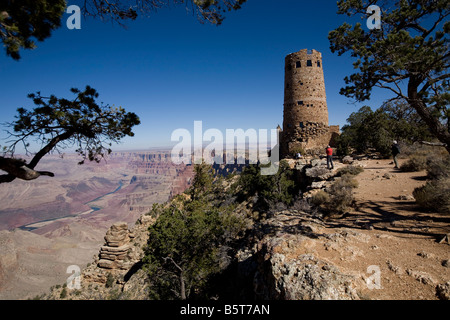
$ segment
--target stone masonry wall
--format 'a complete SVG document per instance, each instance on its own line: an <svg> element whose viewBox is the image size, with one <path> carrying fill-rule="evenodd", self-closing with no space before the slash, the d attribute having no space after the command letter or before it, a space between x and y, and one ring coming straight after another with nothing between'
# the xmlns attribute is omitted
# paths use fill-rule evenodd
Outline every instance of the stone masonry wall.
<svg viewBox="0 0 450 320"><path fill-rule="evenodd" d="M285 59L285 89L283 123L283 128L280 137L281 156L292 155L292 149L300 145L304 150L325 148L330 143L333 134L339 134L339 126L328 126L328 114L322 58L321 53L315 50L309 50L305 49L298 52L287 55Z"/></svg>

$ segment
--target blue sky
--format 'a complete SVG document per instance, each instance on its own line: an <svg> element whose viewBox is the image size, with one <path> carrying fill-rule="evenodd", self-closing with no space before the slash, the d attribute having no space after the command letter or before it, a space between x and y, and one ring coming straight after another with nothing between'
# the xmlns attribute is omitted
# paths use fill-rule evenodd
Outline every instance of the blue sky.
<svg viewBox="0 0 450 320"><path fill-rule="evenodd" d="M359 20L348 21L348 17L336 14L337 6L334 0L305 1L301 0L249 0L241 10L228 13L223 24L219 26L202 24L182 6L160 10L149 17L127 22L128 29L91 19L82 19L81 30L70 30L64 25L70 14L64 14L62 26L34 50L21 52L22 58L18 63L0 52L0 94L1 122L12 121L18 107L32 108L34 103L26 97L28 93L39 91L44 95L54 94L59 97L71 98L70 87L84 88L87 84L97 89L100 95L99 101L122 107L139 115L142 124L134 129L135 137L124 139L122 144L114 146L114 150L145 149L170 145L171 132L179 128L185 128L193 132L194 121L201 120L204 128L230 129L273 129L282 124L284 75L284 58L287 54L307 48L322 51L330 124L344 125L349 115L365 104L377 109L390 96L383 92L374 91L372 100L361 104L354 104L347 98L339 95L340 88L344 86L344 77L352 72L352 60L347 56L340 57L329 50L328 33L346 21L354 23ZM4 140L0 140L0 145L5 145ZM77 4L76 0L67 4ZM0 138L6 137L2 131Z"/></svg>

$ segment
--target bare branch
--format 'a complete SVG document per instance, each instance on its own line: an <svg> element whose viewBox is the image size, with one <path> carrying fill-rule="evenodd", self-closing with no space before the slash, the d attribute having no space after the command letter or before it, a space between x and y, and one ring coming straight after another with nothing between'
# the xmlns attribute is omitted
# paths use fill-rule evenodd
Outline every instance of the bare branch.
<svg viewBox="0 0 450 320"><path fill-rule="evenodd" d="M181 272L183 272L183 269L174 261L172 257L169 256L162 259L166 262L168 260L170 260L177 269Z"/></svg>
<svg viewBox="0 0 450 320"><path fill-rule="evenodd" d="M421 141L420 143L425 145L432 146L443 147L447 147L447 144L443 143L433 143L425 141Z"/></svg>

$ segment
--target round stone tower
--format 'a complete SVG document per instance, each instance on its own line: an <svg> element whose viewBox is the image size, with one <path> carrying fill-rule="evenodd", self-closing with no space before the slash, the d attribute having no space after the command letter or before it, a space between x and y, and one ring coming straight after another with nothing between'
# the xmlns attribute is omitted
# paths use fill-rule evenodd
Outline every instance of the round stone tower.
<svg viewBox="0 0 450 320"><path fill-rule="evenodd" d="M284 103L283 130L281 134L281 152L283 156L291 155L297 151L299 146L304 150L323 149L330 141L330 128L328 122L328 112L321 52L305 49L298 52L287 55L285 59L285 88Z"/></svg>

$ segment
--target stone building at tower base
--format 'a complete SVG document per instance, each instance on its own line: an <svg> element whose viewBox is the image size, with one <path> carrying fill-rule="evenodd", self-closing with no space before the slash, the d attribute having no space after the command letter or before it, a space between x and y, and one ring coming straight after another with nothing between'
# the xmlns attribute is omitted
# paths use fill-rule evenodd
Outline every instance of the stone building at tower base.
<svg viewBox="0 0 450 320"><path fill-rule="evenodd" d="M279 136L280 154L281 158L286 158L295 157L295 155L299 150L303 150L306 155L317 155L324 154L324 151L327 146L335 147L336 138L340 135L340 129L339 125L326 126L326 125L314 123L306 123L304 128L296 130L295 135L288 135L290 136L283 135L283 131L279 127Z"/></svg>

